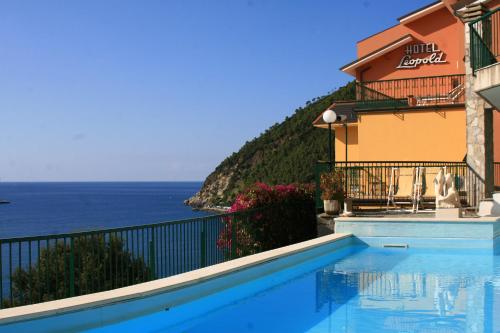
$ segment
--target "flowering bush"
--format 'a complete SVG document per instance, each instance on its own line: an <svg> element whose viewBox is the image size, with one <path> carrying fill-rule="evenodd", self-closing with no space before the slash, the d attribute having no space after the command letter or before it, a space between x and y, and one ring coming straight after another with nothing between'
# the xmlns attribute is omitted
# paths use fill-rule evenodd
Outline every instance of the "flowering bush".
<svg viewBox="0 0 500 333"><path fill-rule="evenodd" d="M231 214L225 218L225 225L220 233L217 245L230 257L239 257L288 245L316 237L316 219L312 185L294 185L296 184L271 186L261 183L257 183L238 195L229 211Z"/></svg>

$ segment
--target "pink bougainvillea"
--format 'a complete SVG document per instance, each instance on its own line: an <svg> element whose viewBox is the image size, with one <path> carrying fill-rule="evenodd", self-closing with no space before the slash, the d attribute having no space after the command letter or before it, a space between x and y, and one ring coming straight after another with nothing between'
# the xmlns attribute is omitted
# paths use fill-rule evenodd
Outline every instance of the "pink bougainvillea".
<svg viewBox="0 0 500 333"><path fill-rule="evenodd" d="M298 184L279 185L271 186L264 183L256 183L238 195L229 210L231 214L224 219L224 226L219 235L217 246L229 256L238 257L290 244L312 238L316 236L316 224L313 195L313 186Z"/></svg>

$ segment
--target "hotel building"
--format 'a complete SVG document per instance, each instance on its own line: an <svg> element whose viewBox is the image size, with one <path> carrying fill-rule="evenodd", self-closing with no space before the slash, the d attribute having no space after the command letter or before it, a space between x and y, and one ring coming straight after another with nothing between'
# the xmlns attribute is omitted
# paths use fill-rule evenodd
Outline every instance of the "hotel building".
<svg viewBox="0 0 500 333"><path fill-rule="evenodd" d="M500 66L500 0L486 1L440 0L399 18L396 25L357 42L357 59L342 67L342 71L352 76L356 81L356 99L352 101L336 101L329 109L346 116L345 120L332 123L332 129L335 133L335 160L339 163L348 161L360 165L361 161L380 162L396 161L403 162L466 162L471 172L482 182L480 200L493 191L494 167L500 167ZM390 176L384 174L384 179L378 190L381 195L387 191ZM322 128L329 128L319 114L313 125ZM500 185L500 174L495 185Z"/></svg>

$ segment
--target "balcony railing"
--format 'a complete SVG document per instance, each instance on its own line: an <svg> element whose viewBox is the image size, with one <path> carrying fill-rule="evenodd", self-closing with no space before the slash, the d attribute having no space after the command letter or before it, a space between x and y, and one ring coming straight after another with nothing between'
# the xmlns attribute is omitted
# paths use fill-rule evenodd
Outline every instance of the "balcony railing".
<svg viewBox="0 0 500 333"><path fill-rule="evenodd" d="M470 30L470 58L471 66L474 71L496 63L500 60L500 8L497 9L486 14L477 20L474 21L469 24Z"/></svg>
<svg viewBox="0 0 500 333"><path fill-rule="evenodd" d="M356 204L372 204L383 206L387 204L391 189L397 202L412 204L416 167L424 168L422 179L422 201L430 206L435 200L433 180L442 167L446 173L454 175L456 188L459 193L461 202L464 206L476 208L481 200L485 198L485 189L484 182L465 162L417 161L390 161L385 162L367 161L358 162L336 162L334 168L342 170L346 178L343 185L346 196L353 199ZM319 186L321 174L328 172L330 167L328 162L317 162L316 167L316 203L318 210L324 206L321 198L321 190Z"/></svg>
<svg viewBox="0 0 500 333"><path fill-rule="evenodd" d="M154 224L76 233L0 239L0 309L5 308L54 300L114 289L169 276L216 264L242 256L236 249L242 235L240 226L261 216L265 208L253 210ZM230 241L220 243L221 234L230 235Z"/></svg>
<svg viewBox="0 0 500 333"><path fill-rule="evenodd" d="M438 76L401 79L358 82L356 86L356 109L361 110L395 108L422 107L430 106L445 105L463 104L465 100L464 94L465 90L465 75L459 74L454 75Z"/></svg>
<svg viewBox="0 0 500 333"><path fill-rule="evenodd" d="M500 162L495 162L494 165L494 180L495 188L498 190L500 190Z"/></svg>

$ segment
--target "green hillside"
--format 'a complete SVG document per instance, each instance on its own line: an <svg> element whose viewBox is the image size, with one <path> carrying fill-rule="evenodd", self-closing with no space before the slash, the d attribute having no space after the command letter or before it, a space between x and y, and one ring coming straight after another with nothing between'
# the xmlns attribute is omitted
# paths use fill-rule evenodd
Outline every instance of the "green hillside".
<svg viewBox="0 0 500 333"><path fill-rule="evenodd" d="M327 132L313 127L312 122L323 111L336 100L351 100L355 98L355 87L353 81L332 93L306 102L305 106L295 110L294 114L286 118L283 122L275 124L259 136L245 143L241 149L227 158L207 177L200 192L186 202L192 206L203 207L218 205L227 205L245 186L258 182L263 182L271 184L294 183L306 183L314 181L314 166L317 159L327 159Z"/></svg>

